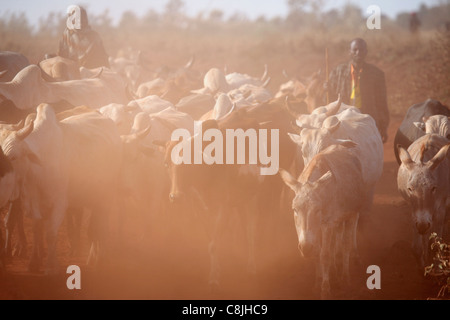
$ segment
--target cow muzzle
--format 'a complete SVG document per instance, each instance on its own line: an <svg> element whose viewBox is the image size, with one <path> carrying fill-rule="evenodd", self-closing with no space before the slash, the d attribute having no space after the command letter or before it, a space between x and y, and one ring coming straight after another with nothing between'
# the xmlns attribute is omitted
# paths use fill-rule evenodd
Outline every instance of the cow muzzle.
<svg viewBox="0 0 450 320"><path fill-rule="evenodd" d="M298 247L303 257L308 258L313 257L314 255L314 247L311 243L303 242L305 243L300 243L299 242Z"/></svg>
<svg viewBox="0 0 450 320"><path fill-rule="evenodd" d="M429 222L416 222L416 228L419 234L423 235L430 229L431 225Z"/></svg>
<svg viewBox="0 0 450 320"><path fill-rule="evenodd" d="M180 193L170 193L169 195L169 199L171 203L176 203L180 202L180 201L182 198L182 194Z"/></svg>

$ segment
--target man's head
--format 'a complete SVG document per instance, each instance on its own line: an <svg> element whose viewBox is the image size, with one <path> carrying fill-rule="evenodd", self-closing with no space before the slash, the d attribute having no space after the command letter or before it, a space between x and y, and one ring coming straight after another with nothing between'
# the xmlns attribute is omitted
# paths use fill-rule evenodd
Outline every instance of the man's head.
<svg viewBox="0 0 450 320"><path fill-rule="evenodd" d="M366 42L361 38L356 38L351 41L350 46L350 50L349 54L351 59L352 64L356 66L360 66L364 63L367 52L368 54L367 46Z"/></svg>

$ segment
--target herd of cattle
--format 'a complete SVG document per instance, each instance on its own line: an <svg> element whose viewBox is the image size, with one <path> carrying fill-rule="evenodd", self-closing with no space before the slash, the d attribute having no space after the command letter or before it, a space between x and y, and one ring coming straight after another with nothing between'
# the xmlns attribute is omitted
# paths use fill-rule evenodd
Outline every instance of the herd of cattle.
<svg viewBox="0 0 450 320"><path fill-rule="evenodd" d="M48 252L45 270L51 273L57 271L56 246L59 227L66 218L72 251L80 250L80 212L91 211L88 234L91 244L87 263L96 265L107 251L110 238L108 219L114 215L124 220L129 212L141 211L141 215L162 211L168 203L182 203L204 213L210 227L210 285L218 285L220 276L217 237L227 215L232 209L244 216L249 243L248 268L255 270L255 222L262 210L280 211L280 206L291 200L300 251L304 257L314 257L317 264L317 281L322 299L330 296L330 270L336 266L340 279L349 281L350 258L358 258L356 233L360 216L370 214L375 187L383 172L383 144L373 119L339 100L320 107L311 105L312 91L297 80L287 81L274 95L267 87L270 79L266 65L260 77L213 68L202 74L192 69L193 59L183 67L150 69L138 57L110 59L110 68L86 69L67 59L54 57L33 65L20 53L0 52L0 206L6 210L6 238L1 237L0 268L5 268L6 258L12 255L12 232L17 229L17 250L26 250L23 216L33 220L33 250L29 266L31 271L38 271L42 264L45 238ZM450 178L450 110L434 99L410 107L395 137L395 153L399 162L398 189L411 207L415 233L413 246L421 268L429 259L427 240L431 232L443 234L449 214ZM280 169L277 176L260 176L258 164L208 165L174 164L170 156L176 142L171 140L171 133L178 128L188 129L191 134L199 121L204 129L279 129L279 141L269 141L278 144Z"/></svg>

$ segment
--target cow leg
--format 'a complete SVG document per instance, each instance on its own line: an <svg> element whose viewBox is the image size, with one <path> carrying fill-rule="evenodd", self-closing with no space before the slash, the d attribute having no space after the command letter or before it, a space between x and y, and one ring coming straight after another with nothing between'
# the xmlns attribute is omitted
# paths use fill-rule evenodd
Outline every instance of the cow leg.
<svg viewBox="0 0 450 320"><path fill-rule="evenodd" d="M219 265L219 260L217 251L217 247L220 229L222 228L223 224L223 208L224 207L220 206L217 211L215 218L213 229L213 232L211 236L209 245L208 249L210 258L210 265L209 284L212 290L213 290L219 286L219 272L220 274Z"/></svg>
<svg viewBox="0 0 450 320"><path fill-rule="evenodd" d="M358 248L357 241L357 235L358 223L360 215L359 211L358 213L356 213L355 217L350 220L352 221L347 221L346 224L350 223L350 224L353 228L353 230L349 230L349 231L352 236L352 247L349 249L351 253L351 256L355 265L360 265L362 264L361 259Z"/></svg>
<svg viewBox="0 0 450 320"><path fill-rule="evenodd" d="M70 253L71 256L75 256L80 253L81 243L81 231L82 213L82 209L78 208L76 209L73 207L69 207L67 211L67 215L66 219L67 223L67 228L68 236L71 248Z"/></svg>
<svg viewBox="0 0 450 320"><path fill-rule="evenodd" d="M3 274L5 266L5 246L4 242L3 235L1 228L0 229L0 279Z"/></svg>
<svg viewBox="0 0 450 320"><path fill-rule="evenodd" d="M5 220L6 238L5 249L6 255L8 258L12 256L20 256L22 257L26 255L27 243L23 223L23 214L20 205L20 200L16 200L11 202ZM18 240L14 248L12 248L12 237L14 230L17 225L18 231Z"/></svg>
<svg viewBox="0 0 450 320"><path fill-rule="evenodd" d="M92 210L88 234L91 244L90 252L88 257L87 264L93 266L99 266L106 263L107 237L109 229L109 213L114 210L113 205L105 207L101 206L97 207L92 209Z"/></svg>
<svg viewBox="0 0 450 320"><path fill-rule="evenodd" d="M330 273L331 259L333 240L333 228L329 226L323 226L322 229L322 241L319 260L319 264L321 269L322 280L321 289L321 299L327 299L331 296L330 280L330 276L329 278Z"/></svg>
<svg viewBox="0 0 450 320"><path fill-rule="evenodd" d="M344 285L348 285L350 281L350 258L351 254L354 249L354 233L356 233L356 227L358 219L358 214L354 214L350 219L348 219L345 223L343 231L342 254L342 278Z"/></svg>
<svg viewBox="0 0 450 320"><path fill-rule="evenodd" d="M32 272L38 272L42 263L43 247L44 249L43 242L43 221L41 219L33 221L33 251L31 259L29 265L29 271Z"/></svg>
<svg viewBox="0 0 450 320"><path fill-rule="evenodd" d="M256 214L258 206L256 198L250 200L250 203L246 204L243 208L237 208L238 214L241 218L245 229L246 237L248 252L247 269L248 273L252 274L256 274L255 249L255 238L256 224L257 214Z"/></svg>
<svg viewBox="0 0 450 320"><path fill-rule="evenodd" d="M48 254L46 270L46 274L56 274L58 270L57 255L57 238L58 232L66 213L67 208L64 201L60 203L55 204L49 219L46 224L46 238Z"/></svg>

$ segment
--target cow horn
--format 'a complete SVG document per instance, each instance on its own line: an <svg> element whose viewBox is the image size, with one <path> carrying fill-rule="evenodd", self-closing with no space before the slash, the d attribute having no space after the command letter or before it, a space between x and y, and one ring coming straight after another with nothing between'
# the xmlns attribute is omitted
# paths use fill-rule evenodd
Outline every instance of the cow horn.
<svg viewBox="0 0 450 320"><path fill-rule="evenodd" d="M135 133L127 135L121 135L121 140L127 143L128 143L145 138L147 136L151 129L151 124L144 129Z"/></svg>
<svg viewBox="0 0 450 320"><path fill-rule="evenodd" d="M169 131L173 131L174 130L178 127L169 121L163 118L157 117L158 116L152 118L158 121L166 127Z"/></svg>
<svg viewBox="0 0 450 320"><path fill-rule="evenodd" d="M42 79L47 82L59 82L59 79L56 79L47 74L41 67L42 66L38 65L39 68L41 72L40 71L41 77Z"/></svg>
<svg viewBox="0 0 450 320"><path fill-rule="evenodd" d="M152 142L153 144L158 146L163 147L165 148L167 143L167 142L160 140L153 140Z"/></svg>
<svg viewBox="0 0 450 320"><path fill-rule="evenodd" d="M299 126L295 120L291 120L293 121L290 121L291 128L298 134L300 134L303 129L303 128Z"/></svg>
<svg viewBox="0 0 450 320"><path fill-rule="evenodd" d="M234 101L231 108L228 112L228 113L221 117L222 118L217 119L217 121L222 120L229 116L236 108L236 104Z"/></svg>
<svg viewBox="0 0 450 320"><path fill-rule="evenodd" d="M137 108L137 106L135 106L125 105L123 108L124 111L127 112L132 112L136 110Z"/></svg>
<svg viewBox="0 0 450 320"><path fill-rule="evenodd" d="M129 101L135 100L139 99L139 98L130 87L130 84L127 83L125 87L125 93Z"/></svg>
<svg viewBox="0 0 450 320"><path fill-rule="evenodd" d="M285 105L286 109L291 116L295 119L297 119L297 115L291 108L291 106L289 100L289 96L287 95L285 99Z"/></svg>
<svg viewBox="0 0 450 320"><path fill-rule="evenodd" d="M14 130L18 130L24 127L24 121L23 119L21 120L16 124L12 124L11 127Z"/></svg>
<svg viewBox="0 0 450 320"><path fill-rule="evenodd" d="M24 127L18 131L17 132L16 137L21 140L24 140L33 130L34 126L34 122L32 121L30 121L29 124Z"/></svg>
<svg viewBox="0 0 450 320"><path fill-rule="evenodd" d="M285 69L283 69L282 72L283 76L287 79L289 79L289 75L287 73Z"/></svg>
<svg viewBox="0 0 450 320"><path fill-rule="evenodd" d="M334 107L331 108L324 114L328 117L336 114L338 111L341 105L342 101L340 94L337 101L337 102Z"/></svg>
<svg viewBox="0 0 450 320"><path fill-rule="evenodd" d="M90 77L91 79L100 78L101 74L102 75L104 69L105 68L101 67L98 73Z"/></svg>
<svg viewBox="0 0 450 320"><path fill-rule="evenodd" d="M191 68L195 60L195 55L192 55L191 59L190 59L184 67L186 69L187 69Z"/></svg>
<svg viewBox="0 0 450 320"><path fill-rule="evenodd" d="M0 71L0 78L1 78L9 71L7 70L2 70L4 71Z"/></svg>
<svg viewBox="0 0 450 320"><path fill-rule="evenodd" d="M266 79L268 72L268 68L267 64L264 64L264 72L260 79L264 82Z"/></svg>
<svg viewBox="0 0 450 320"><path fill-rule="evenodd" d="M271 77L268 77L265 82L264 82L262 86L265 88L267 87L271 80Z"/></svg>

